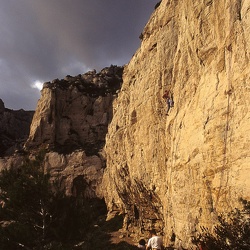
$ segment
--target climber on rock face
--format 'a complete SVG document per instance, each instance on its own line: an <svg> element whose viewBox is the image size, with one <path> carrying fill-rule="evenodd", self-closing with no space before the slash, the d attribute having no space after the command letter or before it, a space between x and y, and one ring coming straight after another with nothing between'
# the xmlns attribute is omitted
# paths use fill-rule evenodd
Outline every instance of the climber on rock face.
<svg viewBox="0 0 250 250"><path fill-rule="evenodd" d="M164 99L166 100L167 106L166 114L168 115L168 113L170 109L170 108L174 106L173 97L169 92L170 91L166 90L163 96Z"/></svg>

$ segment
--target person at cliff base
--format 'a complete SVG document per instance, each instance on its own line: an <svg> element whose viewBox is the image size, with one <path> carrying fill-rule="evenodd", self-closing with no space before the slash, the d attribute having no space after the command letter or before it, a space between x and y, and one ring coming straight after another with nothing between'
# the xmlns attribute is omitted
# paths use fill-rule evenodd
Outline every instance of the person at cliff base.
<svg viewBox="0 0 250 250"><path fill-rule="evenodd" d="M148 242L146 248L146 250L152 249L153 250L161 250L165 249L163 247L163 242L161 237L156 235L156 230L154 229L150 231L150 237L151 237Z"/></svg>
<svg viewBox="0 0 250 250"><path fill-rule="evenodd" d="M146 241L144 239L140 239L137 247L139 249L146 250Z"/></svg>

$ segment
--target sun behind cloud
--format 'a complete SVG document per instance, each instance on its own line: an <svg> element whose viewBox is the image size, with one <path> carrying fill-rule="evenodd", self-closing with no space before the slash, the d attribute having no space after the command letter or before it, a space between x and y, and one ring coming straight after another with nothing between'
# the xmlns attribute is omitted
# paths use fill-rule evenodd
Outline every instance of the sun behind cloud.
<svg viewBox="0 0 250 250"><path fill-rule="evenodd" d="M41 90L43 87L43 82L39 80L36 80L32 85L31 83L31 87L36 89Z"/></svg>

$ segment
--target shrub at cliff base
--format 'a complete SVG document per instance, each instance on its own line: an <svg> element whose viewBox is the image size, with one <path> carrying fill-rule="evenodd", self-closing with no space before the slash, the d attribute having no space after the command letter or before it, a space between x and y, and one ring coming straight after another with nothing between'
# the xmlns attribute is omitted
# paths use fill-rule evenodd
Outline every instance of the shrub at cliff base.
<svg viewBox="0 0 250 250"><path fill-rule="evenodd" d="M195 238L193 241L197 246L201 245L204 250L250 250L250 202L245 200L241 199L241 202L243 206L243 209L236 209L226 215L222 215L218 217L218 224L214 228L214 232L211 234L207 228L202 228L202 234Z"/></svg>
<svg viewBox="0 0 250 250"><path fill-rule="evenodd" d="M26 163L17 170L11 169L2 171L0 177L0 245L0 249L16 250L23 249L73 249L69 246L82 239L90 224L105 206L103 201L91 200L79 203L78 200L72 197L67 197L57 187L56 183L50 183L48 174L44 174L43 170L41 166L42 158L40 154L34 161L27 160ZM92 204L101 202L100 206Z"/></svg>

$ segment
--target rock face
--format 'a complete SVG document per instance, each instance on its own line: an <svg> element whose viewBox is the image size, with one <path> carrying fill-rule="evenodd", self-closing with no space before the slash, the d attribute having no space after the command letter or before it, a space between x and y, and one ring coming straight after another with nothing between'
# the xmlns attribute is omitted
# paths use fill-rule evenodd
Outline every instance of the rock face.
<svg viewBox="0 0 250 250"><path fill-rule="evenodd" d="M69 154L60 154L60 153L51 151L46 153L43 163L44 168L45 172L49 172L51 176L51 181L57 182L62 190L65 190L66 195L76 197L81 200L92 198L103 198L103 194L101 189L101 185L105 163L101 155L97 155L87 156L83 150L77 150ZM36 152L33 153L26 156L23 154L14 154L10 156L2 157L0 159L0 172L2 169L19 168L26 162L27 158L34 159Z"/></svg>
<svg viewBox="0 0 250 250"><path fill-rule="evenodd" d="M68 75L62 80L56 79L51 82L44 83L41 95L31 126L29 138L25 144L25 149L32 152L31 156L38 150L42 148L47 150L44 161L45 169L49 171L53 179L58 178L62 187L66 190L66 195L73 195L82 198L91 198L95 197L104 198L101 189L101 183L104 169L106 165L102 150L104 146L108 126L113 116L112 103L121 87L122 79L123 67L113 66L102 69L98 74L95 70L73 77ZM7 167L12 162L10 159L4 159L0 165Z"/></svg>
<svg viewBox="0 0 250 250"><path fill-rule="evenodd" d="M85 152L81 150L78 150L66 155L60 154L56 152L50 152L46 154L44 161L45 170L50 172L52 179L58 180L57 179L59 176L61 187L65 189L66 195L71 196L77 197L82 199L100 197L98 198L103 198L102 192L100 188L103 174L103 162L100 157L96 155L90 156L86 156Z"/></svg>
<svg viewBox="0 0 250 250"><path fill-rule="evenodd" d="M107 167L104 172L103 183L104 196L110 212L117 211L126 214L124 225L129 231L136 231L137 226L143 234L148 229L154 227L161 231L167 244L172 233L176 234L175 244L184 247L189 247L191 237L203 226L210 227L216 220L218 213L228 211L237 206L239 197L250 200L250 182L248 178L250 171L250 125L250 114L249 110L250 98L250 41L249 37L250 23L250 1L214 1L208 0L194 1L162 0L160 5L155 10L141 35L141 46L124 70L122 89L113 105L113 118L109 128L105 149L107 157ZM169 90L173 98L174 105L166 116L166 104L162 97L165 90Z"/></svg>
<svg viewBox="0 0 250 250"><path fill-rule="evenodd" d="M44 83L41 97L38 103L37 107L31 127L29 138L25 146L28 148L40 147L43 145L48 148L63 153L67 153L79 148L84 149L87 155L97 154L100 149L104 146L105 138L107 131L107 127L112 118L112 103L117 90L121 87L123 67L112 66L108 68L104 68L98 75L95 71L91 71L85 74L74 77L68 76L61 80L57 79L51 82Z"/></svg>
<svg viewBox="0 0 250 250"><path fill-rule="evenodd" d="M27 139L29 134L30 126L34 113L34 111L14 110L6 109L3 102L0 98L0 157L13 154L14 151L21 149L24 143Z"/></svg>

